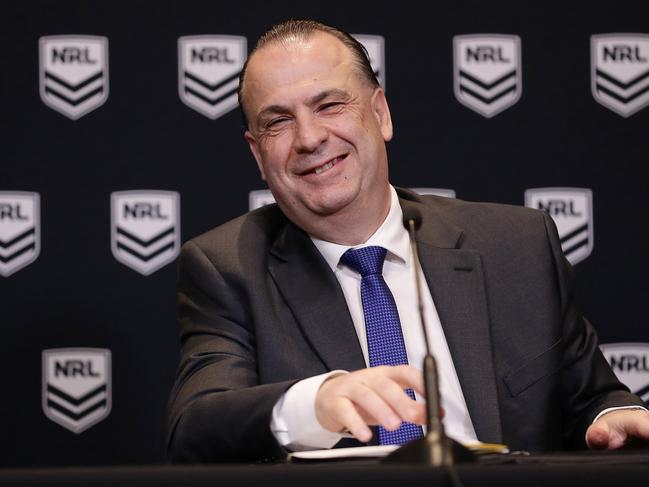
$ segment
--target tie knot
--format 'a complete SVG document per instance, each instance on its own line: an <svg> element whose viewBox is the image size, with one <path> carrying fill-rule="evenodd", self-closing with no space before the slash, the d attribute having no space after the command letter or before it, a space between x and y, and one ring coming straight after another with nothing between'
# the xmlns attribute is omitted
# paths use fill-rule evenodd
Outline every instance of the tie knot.
<svg viewBox="0 0 649 487"><path fill-rule="evenodd" d="M381 275L385 258L387 251L385 248L378 246L368 246L363 248L347 250L341 257L341 262L356 271L363 277L376 274Z"/></svg>

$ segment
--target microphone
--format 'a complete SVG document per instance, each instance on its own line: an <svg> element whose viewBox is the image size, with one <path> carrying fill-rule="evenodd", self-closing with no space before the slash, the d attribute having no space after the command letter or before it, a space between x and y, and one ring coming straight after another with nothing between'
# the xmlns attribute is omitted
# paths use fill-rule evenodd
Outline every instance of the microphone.
<svg viewBox="0 0 649 487"><path fill-rule="evenodd" d="M427 418L427 432L423 438L413 441L399 448L385 458L384 463L416 463L434 466L450 466L456 463L472 462L476 461L475 455L458 442L447 437L442 423L441 402L436 361L431 351L425 322L421 286L421 270L416 239L416 231L420 228L422 221L421 214L417 208L404 208L403 217L403 224L409 234L415 271L415 284L418 310L423 333L426 352L423 364Z"/></svg>

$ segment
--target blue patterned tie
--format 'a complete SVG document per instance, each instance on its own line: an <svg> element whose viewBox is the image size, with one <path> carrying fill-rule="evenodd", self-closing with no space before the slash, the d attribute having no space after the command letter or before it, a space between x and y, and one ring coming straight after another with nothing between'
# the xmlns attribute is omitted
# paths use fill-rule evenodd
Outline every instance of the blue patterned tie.
<svg viewBox="0 0 649 487"><path fill-rule="evenodd" d="M370 367L381 365L397 365L408 364L408 360L397 309L393 296L382 275L384 261L387 251L384 247L370 246L358 249L348 249L341 258L342 263L358 272L361 276L361 297L365 320ZM424 436L419 425L403 422L396 431L388 431L379 425L379 436L380 444L394 444L401 445ZM414 401L415 397L412 389L406 389L406 392Z"/></svg>

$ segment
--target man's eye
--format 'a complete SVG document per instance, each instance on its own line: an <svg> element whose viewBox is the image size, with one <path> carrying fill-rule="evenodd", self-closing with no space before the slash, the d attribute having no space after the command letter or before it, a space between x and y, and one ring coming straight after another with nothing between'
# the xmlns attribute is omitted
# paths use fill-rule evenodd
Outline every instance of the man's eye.
<svg viewBox="0 0 649 487"><path fill-rule="evenodd" d="M342 102L328 102L330 103L326 103L320 106L320 111L336 108L341 106L342 104Z"/></svg>
<svg viewBox="0 0 649 487"><path fill-rule="evenodd" d="M286 117L281 117L270 120L266 125L266 127L270 128L271 127L275 127L288 120Z"/></svg>

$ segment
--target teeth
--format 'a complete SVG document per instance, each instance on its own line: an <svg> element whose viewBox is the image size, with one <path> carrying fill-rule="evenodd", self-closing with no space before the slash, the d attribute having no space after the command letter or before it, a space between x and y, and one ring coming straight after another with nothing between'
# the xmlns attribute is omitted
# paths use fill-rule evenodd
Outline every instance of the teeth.
<svg viewBox="0 0 649 487"><path fill-rule="evenodd" d="M335 158L329 162L319 167L314 170L315 174L321 174L321 173L326 171L333 167L336 163L340 161L341 159L342 158L339 157Z"/></svg>
<svg viewBox="0 0 649 487"><path fill-rule="evenodd" d="M315 169L315 173L318 174L320 174L325 171L333 167L334 163L335 162L331 161Z"/></svg>

